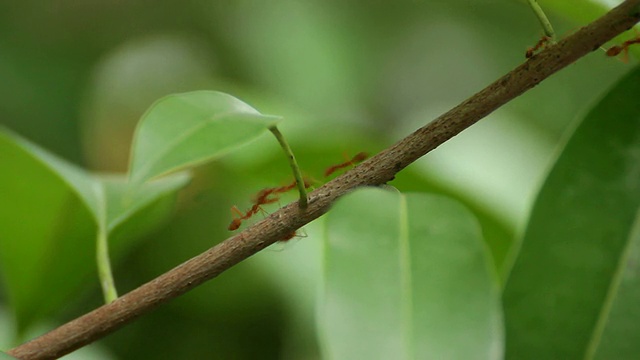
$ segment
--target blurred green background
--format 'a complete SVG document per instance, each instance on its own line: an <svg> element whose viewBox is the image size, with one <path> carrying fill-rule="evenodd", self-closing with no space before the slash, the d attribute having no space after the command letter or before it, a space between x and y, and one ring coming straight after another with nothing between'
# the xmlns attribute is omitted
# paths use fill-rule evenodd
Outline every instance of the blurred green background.
<svg viewBox="0 0 640 360"><path fill-rule="evenodd" d="M176 92L209 89L230 93L266 113L286 116L280 130L287 136L304 172L319 179L324 168L360 151L376 153L436 117L524 61L525 49L538 41L542 31L526 2L513 0L359 1L230 0L214 1L1 1L0 5L0 123L67 160L97 172L126 172L132 131L143 112L159 97ZM305 227L306 238L259 254L190 293L170 303L72 357L99 359L319 359L314 316L314 297L317 291L322 220ZM446 193L464 201L479 217L499 271L565 131L630 66L595 52L543 83L403 171L391 185L406 190ZM288 165L273 138L266 137L219 161L199 168L191 185L180 194L173 219L131 252L115 260L116 280L121 292L127 292L226 238L231 206L249 207L251 195L262 188L289 183ZM602 12L597 3L568 1L542 1L558 33L565 36ZM34 335L101 305L97 280L48 322L32 330ZM0 346L11 346L11 319L6 308L0 314Z"/></svg>

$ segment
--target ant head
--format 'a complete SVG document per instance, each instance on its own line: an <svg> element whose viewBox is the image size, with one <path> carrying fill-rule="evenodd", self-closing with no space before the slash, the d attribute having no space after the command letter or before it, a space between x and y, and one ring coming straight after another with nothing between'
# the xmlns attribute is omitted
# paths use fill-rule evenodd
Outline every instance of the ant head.
<svg viewBox="0 0 640 360"><path fill-rule="evenodd" d="M230 231L234 231L238 229L241 225L242 223L242 219L238 218L234 218L228 227L229 232Z"/></svg>

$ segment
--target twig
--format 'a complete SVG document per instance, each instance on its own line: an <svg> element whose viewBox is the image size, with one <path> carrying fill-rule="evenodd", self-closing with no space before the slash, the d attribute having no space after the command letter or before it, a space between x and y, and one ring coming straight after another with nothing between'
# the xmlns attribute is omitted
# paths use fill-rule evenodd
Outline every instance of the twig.
<svg viewBox="0 0 640 360"><path fill-rule="evenodd" d="M406 138L309 194L309 201L307 211L300 211L298 203L292 203L243 231L112 302L57 328L42 336L10 350L9 354L22 359L49 359L59 357L96 340L114 331L145 313L205 282L327 212L330 206L336 199L359 186L373 186L383 184L393 179L395 174L419 158L559 70L599 47L604 43L632 26L640 20L640 0L627 0L604 16L554 45L548 47L518 67L426 126L417 130Z"/></svg>

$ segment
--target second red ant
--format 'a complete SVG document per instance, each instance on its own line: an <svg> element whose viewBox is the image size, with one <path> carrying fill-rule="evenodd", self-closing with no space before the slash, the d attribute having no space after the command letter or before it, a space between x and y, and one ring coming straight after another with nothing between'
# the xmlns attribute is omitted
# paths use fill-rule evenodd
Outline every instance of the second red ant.
<svg viewBox="0 0 640 360"><path fill-rule="evenodd" d="M363 161L364 160L368 157L368 154L364 152L357 153L354 157L347 161L336 165L331 166L325 170L324 175L326 177L330 176L333 173L338 170L346 167L351 166Z"/></svg>
<svg viewBox="0 0 640 360"><path fill-rule="evenodd" d="M640 34L636 31L637 36L634 38L623 42L622 44L613 46L606 51L606 56L613 57L619 55L620 53L624 53L623 57L623 61L626 62L628 58L629 47L634 44L640 44Z"/></svg>
<svg viewBox="0 0 640 360"><path fill-rule="evenodd" d="M280 195L285 193L295 188L297 184L294 180L292 183L284 186L268 188L261 190L255 195L253 200L254 202L251 208L250 208L244 213L235 206L232 206L231 210L234 215L236 215L228 227L228 230L233 231L238 229L241 225L243 220L247 220L257 213L262 210L261 205L264 205L277 202L280 200ZM307 188L311 187L311 181L304 179L304 187Z"/></svg>

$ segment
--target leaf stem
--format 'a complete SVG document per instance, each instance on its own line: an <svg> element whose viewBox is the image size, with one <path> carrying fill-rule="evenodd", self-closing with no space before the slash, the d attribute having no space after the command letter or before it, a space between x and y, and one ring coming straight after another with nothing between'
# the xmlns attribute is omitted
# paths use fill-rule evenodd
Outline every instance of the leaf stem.
<svg viewBox="0 0 640 360"><path fill-rule="evenodd" d="M118 298L117 289L116 289L111 267L109 255L107 230L104 225L99 225L97 241L97 261L98 273L104 298L106 304L110 303Z"/></svg>
<svg viewBox="0 0 640 360"><path fill-rule="evenodd" d="M109 254L108 233L108 227L106 217L107 210L106 199L106 195L104 185L99 181L94 184L94 191L99 200L99 206L97 209L97 222L96 259L99 280L102 290L105 303L109 304L118 298L112 271Z"/></svg>
<svg viewBox="0 0 640 360"><path fill-rule="evenodd" d="M535 14L544 30L546 36L550 38L552 42L555 42L555 33L551 24L544 12L537 2L536 0L528 0L528 2Z"/></svg>
<svg viewBox="0 0 640 360"><path fill-rule="evenodd" d="M300 197L298 202L301 209L306 209L308 205L307 193L303 179L298 165L295 157L290 147L282 134L277 127L278 126L273 126L268 128L276 138L287 156L294 176L299 193Z"/></svg>

